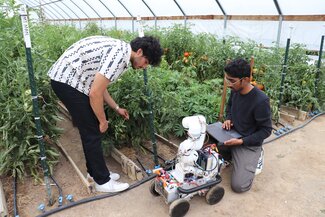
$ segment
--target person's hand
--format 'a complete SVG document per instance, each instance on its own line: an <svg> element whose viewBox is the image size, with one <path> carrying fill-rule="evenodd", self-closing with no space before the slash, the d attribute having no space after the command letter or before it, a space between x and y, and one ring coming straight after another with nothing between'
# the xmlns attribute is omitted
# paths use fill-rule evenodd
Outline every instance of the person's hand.
<svg viewBox="0 0 325 217"><path fill-rule="evenodd" d="M127 110L122 108L118 108L120 109L117 109L118 114L122 116L125 120L129 120L129 114Z"/></svg>
<svg viewBox="0 0 325 217"><path fill-rule="evenodd" d="M107 131L108 127L108 121L106 120L99 123L99 128L101 133L105 133Z"/></svg>
<svg viewBox="0 0 325 217"><path fill-rule="evenodd" d="M241 139L232 138L232 139L225 141L224 144L225 146L229 146L242 145L243 144L243 140Z"/></svg>
<svg viewBox="0 0 325 217"><path fill-rule="evenodd" d="M231 120L227 120L222 124L222 128L228 130L230 130L232 128L233 124Z"/></svg>

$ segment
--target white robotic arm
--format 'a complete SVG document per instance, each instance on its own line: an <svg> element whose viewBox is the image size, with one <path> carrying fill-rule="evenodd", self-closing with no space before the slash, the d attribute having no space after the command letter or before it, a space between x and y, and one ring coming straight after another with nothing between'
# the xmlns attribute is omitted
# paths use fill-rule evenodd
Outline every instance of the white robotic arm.
<svg viewBox="0 0 325 217"><path fill-rule="evenodd" d="M187 135L188 133L188 139L181 143L179 149L183 151L192 150L198 150L202 148L204 143L206 132L206 120L204 116L200 115L195 115L197 116L191 116L183 118L182 123L183 127L188 130ZM181 147L184 146L186 147Z"/></svg>
<svg viewBox="0 0 325 217"><path fill-rule="evenodd" d="M178 151L176 168L172 173L179 182L183 182L185 173L195 173L196 169L195 167L195 163L198 159L199 156L197 150L200 150L203 146L206 134L206 120L204 116L200 115L192 116L183 118L182 123L183 127L187 130L188 138L180 144Z"/></svg>

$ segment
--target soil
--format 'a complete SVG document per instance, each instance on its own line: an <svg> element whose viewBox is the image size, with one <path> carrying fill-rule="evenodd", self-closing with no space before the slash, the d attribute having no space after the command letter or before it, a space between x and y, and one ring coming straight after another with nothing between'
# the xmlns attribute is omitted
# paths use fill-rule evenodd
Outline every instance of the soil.
<svg viewBox="0 0 325 217"><path fill-rule="evenodd" d="M186 216L217 216L248 217L252 216L281 217L310 217L325 217L325 147L324 143L325 137L325 116L323 115L304 127L265 145L265 162L263 172L255 178L252 189L248 192L241 194L233 193L230 186L231 167L224 168L221 175L223 179L220 185L225 188L225 196L218 204L211 206L206 203L204 198L196 195L190 202L191 208ZM69 217L74 216L113 216L137 217L142 216L155 216L159 217L168 216L168 206L161 197L153 197L149 191L150 181L134 189L120 194L116 196L77 206L65 210L51 216ZM35 184L31 177L26 177L23 181L18 183L18 192L17 196L19 216L24 217L36 216L42 213L37 208L40 203L47 203L45 185ZM62 188L64 195L72 194L75 201L96 195L101 195L101 193L89 193L87 189L67 159L61 155L60 160L54 170L53 175ZM73 128L69 120L65 120L61 123L66 131L60 140L85 176L86 173L83 154L77 129ZM121 151L137 163L136 156L147 170L151 168L153 164L152 154L148 152L138 151L136 155L132 154L133 150L127 148ZM1 180L3 184L10 214L13 215L13 208L12 178L2 177ZM121 181L131 183L135 183L123 174L119 164L111 158L107 157L107 163L110 170L122 174ZM173 158L176 151L169 148L163 150L165 146L158 142L158 154L167 159ZM56 199L58 195L57 189L53 185L52 194ZM58 207L56 202L52 207L46 206L46 211ZM149 141L146 147L152 146ZM64 200L64 204L70 203Z"/></svg>

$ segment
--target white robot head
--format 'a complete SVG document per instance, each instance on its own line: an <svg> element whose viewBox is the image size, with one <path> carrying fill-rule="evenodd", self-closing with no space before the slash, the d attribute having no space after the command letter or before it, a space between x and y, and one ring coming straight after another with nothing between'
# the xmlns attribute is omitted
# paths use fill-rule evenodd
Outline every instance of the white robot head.
<svg viewBox="0 0 325 217"><path fill-rule="evenodd" d="M200 115L194 115L196 116L191 116L183 118L182 123L183 127L189 131L187 133L189 137L188 141L189 140L191 140L193 142L195 142L195 146L192 148L195 150L202 148L204 142L206 130L206 120L204 116Z"/></svg>

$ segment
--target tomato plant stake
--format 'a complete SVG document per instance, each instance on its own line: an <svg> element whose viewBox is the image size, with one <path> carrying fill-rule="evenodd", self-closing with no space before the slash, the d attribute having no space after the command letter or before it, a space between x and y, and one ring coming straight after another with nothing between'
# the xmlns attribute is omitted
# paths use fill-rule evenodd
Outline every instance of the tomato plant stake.
<svg viewBox="0 0 325 217"><path fill-rule="evenodd" d="M319 56L317 64L317 70L315 80L315 86L314 97L317 98L318 94L318 86L320 71L321 64L322 54L324 39L324 35L322 35L321 40L320 48L319 52Z"/></svg>
<svg viewBox="0 0 325 217"><path fill-rule="evenodd" d="M40 155L41 165L43 170L45 183L46 184L47 194L49 202L49 206L53 204L53 199L51 193L51 188L49 180L49 170L46 161L45 149L44 145L43 134L39 112L37 91L35 79L33 70L31 50L31 46L30 33L28 23L28 18L25 4L20 9L20 13L23 31L24 40L25 42L26 58L28 70L32 98L33 108L33 112L36 128L37 133L36 138L37 138L40 150Z"/></svg>
<svg viewBox="0 0 325 217"><path fill-rule="evenodd" d="M145 89L145 93L148 99L148 103L147 103L149 114L149 118L150 132L153 150L154 158L154 162L155 166L158 166L159 164L157 154L157 147L155 134L154 121L154 116L151 103L151 96L150 91L148 85L147 70L146 67L143 71L144 81ZM142 23L141 22L141 17L137 17L137 19L139 26L139 37L143 37L144 36Z"/></svg>
<svg viewBox="0 0 325 217"><path fill-rule="evenodd" d="M286 73L288 57L290 45L290 38L287 38L287 40L285 54L284 62L282 68L280 89L279 97L278 110L280 109L282 99L284 84L285 77Z"/></svg>

